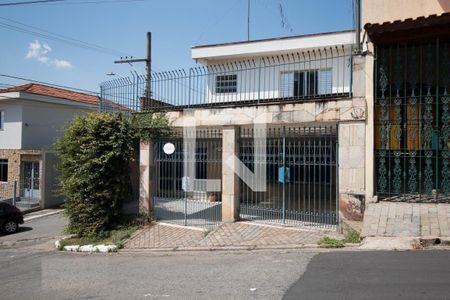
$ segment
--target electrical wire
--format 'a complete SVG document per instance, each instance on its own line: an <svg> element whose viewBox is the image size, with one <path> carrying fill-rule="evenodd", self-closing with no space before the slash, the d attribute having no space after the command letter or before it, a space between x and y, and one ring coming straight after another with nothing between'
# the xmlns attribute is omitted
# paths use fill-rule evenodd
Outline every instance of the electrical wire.
<svg viewBox="0 0 450 300"><path fill-rule="evenodd" d="M26 5L37 4L44 3L57 2L61 2L66 0L36 0L34 1L30 1L18 2L0 3L0 6L11 6Z"/></svg>
<svg viewBox="0 0 450 300"><path fill-rule="evenodd" d="M97 95L100 93L88 90L76 88L68 86L65 86L47 82L31 79L26 78L12 75L6 74L0 74L0 77L5 77L7 78L19 80L31 82L48 85L61 88L75 90L73 91L78 91L88 93L95 95Z"/></svg>

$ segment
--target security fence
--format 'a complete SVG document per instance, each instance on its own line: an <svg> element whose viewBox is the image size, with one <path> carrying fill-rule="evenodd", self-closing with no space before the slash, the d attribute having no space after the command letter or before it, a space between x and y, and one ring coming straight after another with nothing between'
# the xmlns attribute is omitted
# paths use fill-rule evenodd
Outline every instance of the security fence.
<svg viewBox="0 0 450 300"><path fill-rule="evenodd" d="M154 157L155 171L153 181L153 206L156 219L183 225L207 227L213 227L221 222L222 208L220 186L213 191L206 186L206 180L222 179L222 130L204 130L200 129L195 132L196 139L188 135L184 140L181 132L174 132L170 135L158 139L154 144ZM187 170L189 163L193 163L194 171L191 178L196 178L191 189L187 187L190 183ZM190 146L196 153L191 156L187 153Z"/></svg>
<svg viewBox="0 0 450 300"><path fill-rule="evenodd" d="M242 162L251 170L255 170L255 163L266 167L266 191L260 192L255 192L241 180L240 187L240 216L244 219L259 220L286 224L325 227L334 227L338 222L338 161L337 126L322 125L324 126L298 127L284 127L267 129L266 141L255 140L254 129L242 129L240 133L239 148L239 155ZM255 143L266 142L266 157L255 157ZM261 187L263 182L258 183Z"/></svg>
<svg viewBox="0 0 450 300"><path fill-rule="evenodd" d="M296 53L279 55L198 67L164 72L152 72L149 78L135 73L128 77L114 79L101 84L101 110L107 112L137 112L149 110L173 110L198 107L214 107L244 105L255 105L268 103L305 101L326 98L347 97L351 94L352 76L352 51L350 46L331 47Z"/></svg>
<svg viewBox="0 0 450 300"><path fill-rule="evenodd" d="M381 197L410 194L420 195L426 194L450 197L450 95L450 41L437 39L421 43L406 44L380 45L376 47L375 138L376 177L376 192Z"/></svg>

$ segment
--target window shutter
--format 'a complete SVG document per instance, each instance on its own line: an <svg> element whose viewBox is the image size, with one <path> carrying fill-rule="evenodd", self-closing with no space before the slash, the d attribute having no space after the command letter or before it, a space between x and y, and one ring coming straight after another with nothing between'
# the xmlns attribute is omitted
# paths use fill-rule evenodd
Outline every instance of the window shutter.
<svg viewBox="0 0 450 300"><path fill-rule="evenodd" d="M281 72L280 85L280 97L285 98L294 96L294 72L283 72L282 74Z"/></svg>
<svg viewBox="0 0 450 300"><path fill-rule="evenodd" d="M332 71L331 69L327 69L325 70L319 70L318 78L319 88L319 94L323 95L324 94L331 94L332 92Z"/></svg>

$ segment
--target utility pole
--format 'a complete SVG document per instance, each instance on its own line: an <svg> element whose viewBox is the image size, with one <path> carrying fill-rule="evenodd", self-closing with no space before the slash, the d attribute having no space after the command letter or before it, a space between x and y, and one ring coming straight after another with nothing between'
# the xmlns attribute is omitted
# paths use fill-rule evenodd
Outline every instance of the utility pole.
<svg viewBox="0 0 450 300"><path fill-rule="evenodd" d="M150 99L152 95L151 88L151 32L147 32L147 45L146 58L137 59L132 57L121 57L121 59L117 61L114 61L114 63L119 64L127 63L131 65L132 63L139 62L145 62L146 64L146 86L145 90L146 98Z"/></svg>
<svg viewBox="0 0 450 300"><path fill-rule="evenodd" d="M247 5L248 3L247 7L248 9L247 18L247 40L250 41L250 0L248 0Z"/></svg>

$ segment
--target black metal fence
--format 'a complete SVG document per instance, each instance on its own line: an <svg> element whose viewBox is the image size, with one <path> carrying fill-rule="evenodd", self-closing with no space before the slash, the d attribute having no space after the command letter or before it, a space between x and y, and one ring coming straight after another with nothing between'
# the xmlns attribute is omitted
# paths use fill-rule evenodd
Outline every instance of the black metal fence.
<svg viewBox="0 0 450 300"><path fill-rule="evenodd" d="M144 75L133 74L129 77L110 80L101 84L101 110L108 112L124 111L129 112L136 112L149 110L176 109L210 106L224 106L296 101L335 97L344 97L350 95L352 82L352 57L350 48L342 46L303 52L273 56L206 66L162 72L152 73L149 81Z"/></svg>
<svg viewBox="0 0 450 300"><path fill-rule="evenodd" d="M381 197L387 197L409 194L450 196L450 44L450 40L441 40L437 39L421 43L407 44L381 45L376 48L375 107L375 148L376 170L376 192Z"/></svg>
<svg viewBox="0 0 450 300"><path fill-rule="evenodd" d="M255 164L263 164L267 171L265 192L255 192L241 180L240 187L240 216L244 219L259 220L287 224L321 227L332 227L338 223L338 167L337 126L296 127L286 128L272 128L267 130L266 149L267 153L265 158L255 157L254 152L255 142L253 129L242 129L240 134L239 151L240 159L250 170L254 170Z"/></svg>
<svg viewBox="0 0 450 300"><path fill-rule="evenodd" d="M154 144L154 155L155 169L153 191L153 200L154 214L157 219L181 225L208 227L213 227L221 222L222 212L221 193L220 188L216 191L207 191L206 180L222 179L222 130L204 130L198 129L196 133L196 140L189 138L184 139L180 133L158 139ZM188 163L193 163L195 183L193 189L188 189L189 182L186 169ZM188 156L187 151L189 146L196 150L194 156ZM168 145L173 145L173 153L163 150Z"/></svg>

